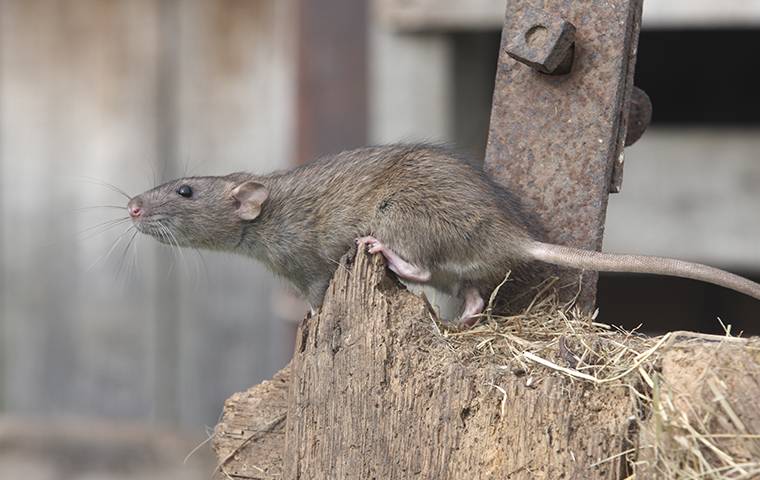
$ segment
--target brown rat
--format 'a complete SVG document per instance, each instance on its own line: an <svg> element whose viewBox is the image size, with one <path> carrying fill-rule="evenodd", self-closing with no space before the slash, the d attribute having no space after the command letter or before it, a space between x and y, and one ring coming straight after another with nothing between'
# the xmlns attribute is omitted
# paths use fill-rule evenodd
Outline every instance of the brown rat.
<svg viewBox="0 0 760 480"><path fill-rule="evenodd" d="M462 319L469 323L483 308L483 300L504 279L506 272L526 270L535 260L563 267L600 271L650 273L697 279L730 288L760 299L760 284L712 267L667 258L603 253L537 242L515 198L483 173L444 148L421 145L396 145L359 149L322 158L292 170L262 175L239 173L217 177L190 177L168 182L131 199L127 207L137 229L167 244L233 252L255 257L292 284L314 308L320 304L340 257L356 242L385 257L389 268L406 281L426 284L466 300Z"/></svg>

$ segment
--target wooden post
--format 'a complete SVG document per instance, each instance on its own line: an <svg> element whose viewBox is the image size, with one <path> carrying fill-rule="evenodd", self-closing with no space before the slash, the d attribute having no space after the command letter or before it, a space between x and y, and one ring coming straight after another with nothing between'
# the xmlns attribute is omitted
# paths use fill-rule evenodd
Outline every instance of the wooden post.
<svg viewBox="0 0 760 480"><path fill-rule="evenodd" d="M461 359L442 336L424 299L407 291L385 272L381 258L360 253L354 261L344 256L319 314L302 322L292 363L271 380L230 398L213 440L220 464L219 478L252 479L461 478L565 478L620 479L637 470L644 478L656 478L664 455L687 455L677 444L666 446L653 440L658 428L685 414L698 425L705 418L716 424L711 432L728 437L719 448L738 457L760 447L757 440L742 441L725 434L742 428L745 435L760 432L760 414L753 401L760 393L760 361L757 357L758 341L737 340L711 343L698 338L682 344L675 333L652 342L657 348L639 363L640 369L651 373L652 391L636 368L618 381L597 385L543 366L529 373L511 365ZM668 391L681 410L660 418L656 398ZM736 418L726 423L713 409L729 409ZM557 365L572 371L572 363L556 359ZM632 342L622 334L611 341ZM607 340L592 337L598 348ZM525 341L524 351L538 350ZM725 407L716 404L714 398L724 399ZM692 406L682 403L693 397ZM642 399L634 390L646 393Z"/></svg>
<svg viewBox="0 0 760 480"><path fill-rule="evenodd" d="M302 163L323 155L361 146L367 141L367 0L325 0L317 2L306 0L297 0L298 32L297 118L296 161Z"/></svg>

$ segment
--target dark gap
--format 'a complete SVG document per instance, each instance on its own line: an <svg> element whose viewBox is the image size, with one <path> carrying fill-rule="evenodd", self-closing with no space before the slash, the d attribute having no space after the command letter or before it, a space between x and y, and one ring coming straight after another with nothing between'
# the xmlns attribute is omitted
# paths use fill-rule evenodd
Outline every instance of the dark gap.
<svg viewBox="0 0 760 480"><path fill-rule="evenodd" d="M647 275L601 273L598 290L599 321L622 326L627 329L632 329L641 324L641 331L650 334L664 333L668 331L689 330L721 335L725 333L720 324L718 317L727 325L731 325L731 334L760 335L760 302L748 296L717 286L687 279ZM736 272L754 281L760 281L760 276L755 272Z"/></svg>
<svg viewBox="0 0 760 480"><path fill-rule="evenodd" d="M452 33L454 56L452 77L455 85L453 112L453 140L455 145L465 153L480 161L484 158L490 119L490 114L500 41L500 33L486 32L488 33Z"/></svg>
<svg viewBox="0 0 760 480"><path fill-rule="evenodd" d="M760 124L760 90L757 85L760 63L757 47L760 43L760 29L731 29L647 30L641 32L635 76L635 84L649 94L653 104L653 123L673 125L707 125L744 126Z"/></svg>

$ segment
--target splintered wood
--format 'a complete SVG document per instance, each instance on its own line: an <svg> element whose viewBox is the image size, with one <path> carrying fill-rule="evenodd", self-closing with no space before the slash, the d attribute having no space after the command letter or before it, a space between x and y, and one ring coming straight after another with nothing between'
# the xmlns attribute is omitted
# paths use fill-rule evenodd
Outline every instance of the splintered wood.
<svg viewBox="0 0 760 480"><path fill-rule="evenodd" d="M624 386L598 388L553 374L531 379L496 365L475 368L463 362L441 334L425 301L409 292L387 276L381 259L360 253L354 261L344 259L333 280L320 313L302 323L289 373L289 391L286 403L284 389L267 382L229 400L214 440L220 464L220 478L488 478L621 478L622 459L593 464L630 448L625 440L634 406ZM284 448L282 424L276 422L286 413ZM281 372L272 382L285 382L288 375ZM273 452L281 447L281 457Z"/></svg>
<svg viewBox="0 0 760 480"><path fill-rule="evenodd" d="M760 478L760 463L760 340L674 331L657 339L593 329L572 338L578 326L547 326L540 336L520 338L514 357L532 360L529 367L497 352L493 338L508 337L509 322L461 332L441 330L425 300L409 292L386 274L380 256L371 258L361 251L355 260L344 256L318 315L302 322L292 363L269 381L229 398L214 437L219 479L381 479L575 478L594 479L653 478ZM569 355L567 337L597 352L585 354L586 374L577 356ZM621 372L604 378L589 374L595 370ZM545 339L557 335L557 344ZM601 352L619 352L604 357Z"/></svg>

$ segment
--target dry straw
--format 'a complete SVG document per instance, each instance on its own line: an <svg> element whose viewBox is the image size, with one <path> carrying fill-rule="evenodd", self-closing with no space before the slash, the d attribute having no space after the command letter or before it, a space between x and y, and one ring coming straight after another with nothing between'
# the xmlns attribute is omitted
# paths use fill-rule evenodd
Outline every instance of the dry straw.
<svg viewBox="0 0 760 480"><path fill-rule="evenodd" d="M760 398L732 398L735 393L724 381L727 375L754 378L750 388L756 394L760 392L760 342L732 336L728 326L723 337L689 332L671 332L659 337L649 337L598 322L597 313L585 314L575 307L574 302L560 303L553 281L546 281L525 311L513 316L496 316L492 312L495 291L479 324L472 329L458 330L441 324L435 327L452 351L463 360L476 365L498 365L501 369L525 375L529 382L539 382L542 376L559 375L575 381L592 383L599 388L627 386L637 408L632 412L638 419L638 437L636 447L599 462L611 461L625 455L635 478L752 479L760 476ZM664 378L661 364L668 353L689 352L689 366L700 365L700 378ZM726 358L739 354L749 355L751 370L726 372Z"/></svg>

